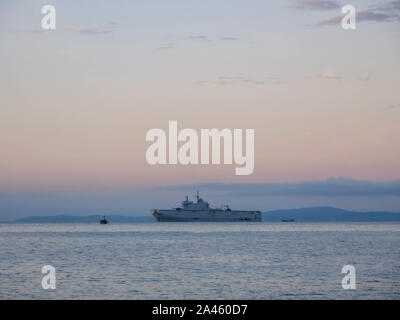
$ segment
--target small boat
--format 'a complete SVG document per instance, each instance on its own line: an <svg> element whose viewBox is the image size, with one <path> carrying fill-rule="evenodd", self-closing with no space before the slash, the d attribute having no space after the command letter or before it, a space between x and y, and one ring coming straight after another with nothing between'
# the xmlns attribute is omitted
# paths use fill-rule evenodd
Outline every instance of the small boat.
<svg viewBox="0 0 400 320"><path fill-rule="evenodd" d="M283 219L280 221L285 222L295 222L295 220L293 219Z"/></svg>
<svg viewBox="0 0 400 320"><path fill-rule="evenodd" d="M108 221L104 215L104 218L99 220L99 223L102 224L108 224Z"/></svg>

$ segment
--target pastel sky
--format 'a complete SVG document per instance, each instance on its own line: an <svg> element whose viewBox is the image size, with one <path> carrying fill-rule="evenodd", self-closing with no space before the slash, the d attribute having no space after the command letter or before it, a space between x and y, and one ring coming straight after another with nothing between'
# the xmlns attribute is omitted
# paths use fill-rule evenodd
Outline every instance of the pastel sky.
<svg viewBox="0 0 400 320"><path fill-rule="evenodd" d="M42 213L54 213L135 212L151 207L154 188L205 183L297 183L305 181L324 181L332 176L384 183L400 179L400 1L382 1L291 0L281 1L249 0L213 1L209 0L87 1L34 1L2 0L0 6L0 191L0 219ZM149 166L146 161L146 132L153 128L168 129L168 120L177 120L180 128L255 128L255 170L252 176L234 176L234 166ZM262 209L308 205L330 204L355 209L383 209L400 211L399 195L395 192L374 197L330 199L301 196L289 199L285 194L254 202ZM346 4L353 4L358 12L357 30L344 31L340 25L341 7ZM57 29L49 32L41 29L41 7L50 3L56 7ZM163 201L157 200L159 205L175 206L180 197ZM102 206L98 200L108 197L110 201ZM157 191L158 199L163 199L163 192ZM254 203L252 198L240 204Z"/></svg>

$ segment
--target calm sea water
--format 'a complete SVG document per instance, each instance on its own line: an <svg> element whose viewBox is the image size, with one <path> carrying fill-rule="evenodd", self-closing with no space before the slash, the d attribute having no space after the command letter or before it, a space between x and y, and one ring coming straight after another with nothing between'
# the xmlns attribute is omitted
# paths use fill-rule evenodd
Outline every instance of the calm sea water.
<svg viewBox="0 0 400 320"><path fill-rule="evenodd" d="M394 223L171 223L105 224L0 224L0 299L400 299L400 223ZM56 268L56 290L45 290L41 288L42 266L51 264ZM342 266L349 264L356 268L356 290L342 290Z"/></svg>

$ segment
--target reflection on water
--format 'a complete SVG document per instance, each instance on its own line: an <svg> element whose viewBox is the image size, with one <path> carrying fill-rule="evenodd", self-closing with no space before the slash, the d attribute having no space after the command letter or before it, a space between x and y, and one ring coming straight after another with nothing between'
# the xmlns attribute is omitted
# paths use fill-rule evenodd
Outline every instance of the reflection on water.
<svg viewBox="0 0 400 320"><path fill-rule="evenodd" d="M170 299L400 299L400 223L202 223L146 223L101 225L100 224L0 224L0 299L7 299ZM357 290L352 291L343 290L341 286L341 268L348 263L356 267ZM56 267L57 289L53 291L41 289L41 267L48 264Z"/></svg>

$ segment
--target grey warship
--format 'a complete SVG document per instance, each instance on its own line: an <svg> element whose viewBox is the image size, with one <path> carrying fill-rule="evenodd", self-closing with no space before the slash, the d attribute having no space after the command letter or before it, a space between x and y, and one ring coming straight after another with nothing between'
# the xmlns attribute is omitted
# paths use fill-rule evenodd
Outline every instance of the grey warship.
<svg viewBox="0 0 400 320"><path fill-rule="evenodd" d="M197 192L195 202L189 201L187 196L180 207L169 209L153 209L152 214L158 222L164 222L162 221L171 222L195 221L208 222L222 222L245 221L252 221L261 222L261 212L253 210L248 211L238 210L232 210L226 205L219 208L210 208L209 203L200 198L198 190Z"/></svg>

